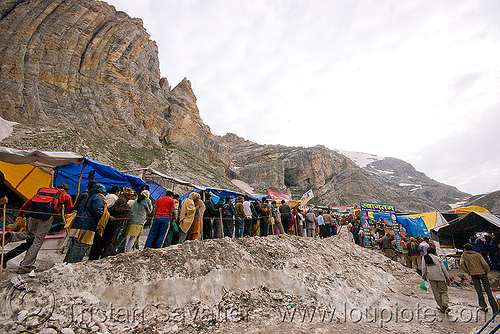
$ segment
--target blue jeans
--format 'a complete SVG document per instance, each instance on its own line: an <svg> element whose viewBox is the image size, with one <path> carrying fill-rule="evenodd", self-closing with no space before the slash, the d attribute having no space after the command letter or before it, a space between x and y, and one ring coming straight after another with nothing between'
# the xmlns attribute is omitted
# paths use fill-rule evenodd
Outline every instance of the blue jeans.
<svg viewBox="0 0 500 334"><path fill-rule="evenodd" d="M238 238L243 236L244 226L244 219L238 218L236 219L235 230L235 237L237 237Z"/></svg>
<svg viewBox="0 0 500 334"><path fill-rule="evenodd" d="M231 215L231 217L224 217L223 220L223 225L224 237L227 237L232 238L235 225L234 220Z"/></svg>
<svg viewBox="0 0 500 334"><path fill-rule="evenodd" d="M66 258L67 263L74 263L81 262L90 246L90 245L82 243L81 242L77 240L72 238L71 240L70 247L68 251L68 254Z"/></svg>
<svg viewBox="0 0 500 334"><path fill-rule="evenodd" d="M171 246L170 245L172 241L173 233L169 219L169 217L155 217L153 220L144 248L159 248L167 246Z"/></svg>

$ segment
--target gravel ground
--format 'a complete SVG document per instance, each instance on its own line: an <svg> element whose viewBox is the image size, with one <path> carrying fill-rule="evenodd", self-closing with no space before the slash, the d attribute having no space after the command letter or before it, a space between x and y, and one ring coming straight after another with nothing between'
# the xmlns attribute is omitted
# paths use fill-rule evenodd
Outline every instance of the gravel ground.
<svg viewBox="0 0 500 334"><path fill-rule="evenodd" d="M344 333L348 332L381 333L475 333L491 315L478 311L477 298L468 276L458 269L452 269L453 282L449 290L452 311L446 316L437 311L432 294L420 289L421 278L413 271L385 257L378 251L366 250L347 241L346 234L325 239L280 236L192 241L158 250L149 249L121 255L97 261L68 264L57 263L47 270L47 263L33 278L23 274L22 281L15 286L11 281L16 278L15 267L9 266L1 279L1 315L0 332L11 333L225 333ZM491 272L493 290L497 290L500 282L498 272Z"/></svg>

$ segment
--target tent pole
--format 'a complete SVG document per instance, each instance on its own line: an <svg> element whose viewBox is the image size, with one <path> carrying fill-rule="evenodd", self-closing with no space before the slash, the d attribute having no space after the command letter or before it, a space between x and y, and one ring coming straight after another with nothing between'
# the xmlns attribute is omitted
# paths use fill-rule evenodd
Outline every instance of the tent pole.
<svg viewBox="0 0 500 334"><path fill-rule="evenodd" d="M3 204L3 215L2 240L1 261L0 259L0 277L3 273L4 255L5 237L6 213L6 204Z"/></svg>
<svg viewBox="0 0 500 334"><path fill-rule="evenodd" d="M82 164L82 168L81 172L79 176L79 179L77 189L77 198L79 197L81 184L83 174L85 166L86 166L86 162L84 161Z"/></svg>
<svg viewBox="0 0 500 334"><path fill-rule="evenodd" d="M15 187L15 190L18 190L18 187L30 176L37 167L36 166L32 166L34 167L21 179Z"/></svg>

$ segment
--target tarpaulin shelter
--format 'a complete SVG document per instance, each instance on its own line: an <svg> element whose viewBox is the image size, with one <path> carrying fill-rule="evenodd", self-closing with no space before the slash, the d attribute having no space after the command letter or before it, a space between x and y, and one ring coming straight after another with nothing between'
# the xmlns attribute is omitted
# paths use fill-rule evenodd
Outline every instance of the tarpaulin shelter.
<svg viewBox="0 0 500 334"><path fill-rule="evenodd" d="M22 196L26 198L31 198L40 187L51 186L56 186L62 183L67 183L71 189L67 192L71 195L76 195L82 192L87 187L88 181L92 178L109 188L114 185L123 186L130 186L136 191L147 185L144 181L137 177L125 174L109 166L97 162L93 160L72 152L58 152L34 150L20 150L4 147L0 147L0 161L6 163L6 169L1 168L6 178L13 187L17 187L18 191L23 190ZM46 174L40 174L39 170L45 170ZM25 172L24 177L19 174L21 170ZM52 178L52 182L48 181L48 174Z"/></svg>
<svg viewBox="0 0 500 334"><path fill-rule="evenodd" d="M186 181L166 175L162 173L157 171L150 167L144 168L127 171L126 173L136 176L140 178L148 184L151 197L155 200L166 195L166 191L170 190L174 191L175 185L190 188L200 189L203 188L196 185Z"/></svg>
<svg viewBox="0 0 500 334"><path fill-rule="evenodd" d="M397 216L397 221L399 225L403 226L406 231L411 238L418 235L424 237L429 236L429 232L424 221L421 217L413 217ZM374 220L378 220L380 218L390 221L390 215L387 214L373 213Z"/></svg>
<svg viewBox="0 0 500 334"><path fill-rule="evenodd" d="M31 198L39 188L52 186L52 169L58 166L74 163L79 163L85 160L83 156L70 152L56 152L33 150L20 150L3 147L0 147L0 168L9 184L11 185L13 190L24 200Z"/></svg>
<svg viewBox="0 0 500 334"><path fill-rule="evenodd" d="M53 167L70 164L71 163L79 163L85 160L83 156L70 152L56 152L48 151L30 150L32 151L24 150L20 150L3 147L0 147L0 161L8 162L12 164L34 164L49 167Z"/></svg>
<svg viewBox="0 0 500 334"><path fill-rule="evenodd" d="M424 221L421 217L412 217L414 218L408 217L398 216L397 219L398 223L405 228L410 237L420 236L422 237L426 237L430 235L427 227Z"/></svg>
<svg viewBox="0 0 500 334"><path fill-rule="evenodd" d="M464 213L477 212L489 214L491 213L486 209L482 207L478 206L468 206L466 207L462 207L452 210L450 210L450 213Z"/></svg>
<svg viewBox="0 0 500 334"><path fill-rule="evenodd" d="M441 247L450 247L463 249L463 245L469 241L469 237L471 233L483 232L499 234L500 232L500 218L492 214L479 212L471 212L449 223L450 224L436 229Z"/></svg>
<svg viewBox="0 0 500 334"><path fill-rule="evenodd" d="M43 167L26 164L17 165L8 163L0 160L0 169L4 174L6 180L14 192L24 200L26 200L34 196L37 190L42 187L51 187L52 177L51 171Z"/></svg>
<svg viewBox="0 0 500 334"><path fill-rule="evenodd" d="M233 201L239 196L248 196L250 200L261 200L266 197L265 195L259 196L261 197L256 196L252 196L246 195L241 193L228 190L208 187L200 187L200 188L187 193L181 196L180 197L181 202L186 198L193 192L199 192L203 190L207 192L211 192L213 196L212 197L212 198L216 204L219 200L219 198L225 199L226 197L230 197Z"/></svg>
<svg viewBox="0 0 500 334"><path fill-rule="evenodd" d="M79 194L86 189L89 181L94 180L102 184L108 189L114 186L127 187L131 187L134 191L138 192L141 187L146 187L147 185L143 180L138 177L126 174L104 164L99 163L89 158L84 158L84 162L77 164L72 163L68 165L58 167L54 169L54 184L58 184L65 183L69 185L69 189L68 193L71 195L75 195Z"/></svg>
<svg viewBox="0 0 500 334"><path fill-rule="evenodd" d="M431 239L436 240L437 240L437 235L435 231L433 231L433 229L448 225L448 223L444 216L439 212L435 211L432 212L422 213L418 214L406 215L403 216L405 217L414 218L418 217L422 218L430 234Z"/></svg>

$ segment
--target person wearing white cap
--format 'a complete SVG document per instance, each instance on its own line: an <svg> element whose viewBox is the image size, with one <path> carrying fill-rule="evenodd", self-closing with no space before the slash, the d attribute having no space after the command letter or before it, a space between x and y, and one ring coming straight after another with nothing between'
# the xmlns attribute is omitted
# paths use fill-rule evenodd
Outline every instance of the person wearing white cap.
<svg viewBox="0 0 500 334"><path fill-rule="evenodd" d="M152 212L153 208L150 198L150 194L148 190L143 190L140 194L137 199L135 199L131 206L130 219L126 231L125 236L126 234L125 252L131 252L135 243L141 232L145 223L147 215Z"/></svg>

